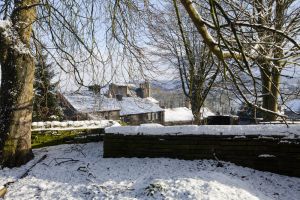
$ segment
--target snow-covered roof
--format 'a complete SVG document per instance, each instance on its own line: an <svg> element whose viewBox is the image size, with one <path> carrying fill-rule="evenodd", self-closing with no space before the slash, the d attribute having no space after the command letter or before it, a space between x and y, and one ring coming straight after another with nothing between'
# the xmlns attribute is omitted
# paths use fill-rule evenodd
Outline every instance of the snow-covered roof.
<svg viewBox="0 0 300 200"><path fill-rule="evenodd" d="M157 112L164 111L159 105L147 99L144 99L136 97L123 97L122 101L117 101L117 102L120 106L121 109L120 114L121 116L135 114L140 114L144 113Z"/></svg>
<svg viewBox="0 0 300 200"><path fill-rule="evenodd" d="M115 104L115 103L108 101L106 102L102 95L98 94L93 94L95 93L85 90L83 91L78 92L80 93L65 93L64 95L66 98L75 109L80 112L86 113L90 113L98 111L101 111L102 108L107 110L120 110L120 107ZM105 108L103 108L102 103L104 100L105 102Z"/></svg>
<svg viewBox="0 0 300 200"><path fill-rule="evenodd" d="M166 122L177 121L192 121L194 118L191 110L185 107L177 107L179 108L165 109L165 120Z"/></svg>
<svg viewBox="0 0 300 200"><path fill-rule="evenodd" d="M290 109L295 112L300 112L300 99L295 99L288 101L286 104L286 106L289 108L286 110L290 110Z"/></svg>
<svg viewBox="0 0 300 200"><path fill-rule="evenodd" d="M193 114L191 110L191 109L184 107L177 107L179 108L165 109L165 121L168 122L185 121L192 121L194 118ZM214 113L207 108L206 107L202 107L200 113L201 111L201 117L206 117L215 115Z"/></svg>
<svg viewBox="0 0 300 200"><path fill-rule="evenodd" d="M106 111L121 110L121 108L120 103L116 100L118 99L112 98L107 98L103 96L102 97L98 97L99 99L99 107L97 111Z"/></svg>
<svg viewBox="0 0 300 200"><path fill-rule="evenodd" d="M74 108L80 112L88 113L106 111L120 110L120 116L128 115L155 112L163 111L163 109L159 107L159 105L153 102L153 100L146 98L144 99L136 97L123 97L121 102L114 98L108 98L102 95L96 95L89 91L85 91L80 93L73 93L65 94L65 96L70 103L74 106Z"/></svg>
<svg viewBox="0 0 300 200"><path fill-rule="evenodd" d="M216 114L214 113L210 110L210 109L206 107L202 107L200 111L201 113L201 117L205 118L209 116L213 116Z"/></svg>
<svg viewBox="0 0 300 200"><path fill-rule="evenodd" d="M148 98L144 98L151 102L157 104L159 103L159 101L152 97L146 97Z"/></svg>

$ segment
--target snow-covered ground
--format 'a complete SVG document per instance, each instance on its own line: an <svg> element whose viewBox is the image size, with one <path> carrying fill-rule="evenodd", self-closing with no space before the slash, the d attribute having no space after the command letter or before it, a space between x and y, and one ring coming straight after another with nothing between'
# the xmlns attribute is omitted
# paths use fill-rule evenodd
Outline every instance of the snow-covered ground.
<svg viewBox="0 0 300 200"><path fill-rule="evenodd" d="M1 185L9 181L17 179L21 174L41 157L46 154L47 158L33 168L29 175L9 186L6 199L97 199L208 199L217 200L236 199L240 200L245 199L280 199L293 200L299 199L300 195L300 178L289 177L266 172L262 172L247 168L240 167L229 163L223 163L223 167L218 167L216 161L206 160L187 161L174 159L154 159L122 158L114 159L102 158L103 152L103 143L90 143L88 144L55 146L34 150L35 156L35 160L20 168L8 169L0 170L0 181Z"/></svg>

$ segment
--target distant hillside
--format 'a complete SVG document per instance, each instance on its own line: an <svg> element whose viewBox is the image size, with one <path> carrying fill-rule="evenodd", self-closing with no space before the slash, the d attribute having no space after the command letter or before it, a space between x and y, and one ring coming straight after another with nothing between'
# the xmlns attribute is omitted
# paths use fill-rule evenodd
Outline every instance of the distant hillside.
<svg viewBox="0 0 300 200"><path fill-rule="evenodd" d="M167 91L176 91L180 90L181 92L182 88L181 81L179 80L155 80L151 81L151 88L154 89L159 89Z"/></svg>

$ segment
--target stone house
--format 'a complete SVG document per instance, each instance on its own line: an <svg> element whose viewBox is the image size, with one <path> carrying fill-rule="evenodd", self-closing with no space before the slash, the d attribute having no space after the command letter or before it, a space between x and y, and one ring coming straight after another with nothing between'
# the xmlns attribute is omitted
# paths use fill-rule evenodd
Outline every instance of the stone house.
<svg viewBox="0 0 300 200"><path fill-rule="evenodd" d="M146 98L151 96L151 94L150 83L146 81L146 82L138 84L140 85L138 86L134 84L128 84L112 83L109 85L109 89L106 95L107 97L111 98L123 97L135 97Z"/></svg>
<svg viewBox="0 0 300 200"><path fill-rule="evenodd" d="M150 93L150 85L147 83L139 85L141 87L134 87L134 85L123 85L111 84L108 91L106 95L96 94L91 91L82 91L79 93L73 93L65 94L66 98L75 109L80 113L87 116L91 119L97 119L120 120L128 124L135 125L146 123L164 123L164 109L161 108L158 101L151 97L149 97Z"/></svg>
<svg viewBox="0 0 300 200"><path fill-rule="evenodd" d="M127 124L136 125L144 123L163 123L164 121L164 110L156 103L154 103L152 98L129 97L115 98L109 98L103 97L101 108L99 112L104 113L110 112L115 111L113 112L119 111L119 119Z"/></svg>

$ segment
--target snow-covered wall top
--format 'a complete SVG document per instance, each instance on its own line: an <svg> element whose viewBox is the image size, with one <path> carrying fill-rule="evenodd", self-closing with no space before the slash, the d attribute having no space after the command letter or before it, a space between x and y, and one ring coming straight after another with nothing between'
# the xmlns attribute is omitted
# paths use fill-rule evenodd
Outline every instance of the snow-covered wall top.
<svg viewBox="0 0 300 200"><path fill-rule="evenodd" d="M261 135L266 136L270 135L287 136L290 138L300 138L300 125L289 125L289 128L285 125L250 125L205 125L199 126L195 125L175 126L167 126L148 124L150 125L137 126L113 127L105 129L105 132L109 134L137 135L235 135L239 136L248 135Z"/></svg>
<svg viewBox="0 0 300 200"><path fill-rule="evenodd" d="M65 130L84 129L94 129L110 127L115 126L119 126L121 125L117 122L112 120L102 120L98 121L94 120L89 120L85 121L67 121L63 122L55 121L37 122L33 122L32 125L32 129L33 131L52 130Z"/></svg>

